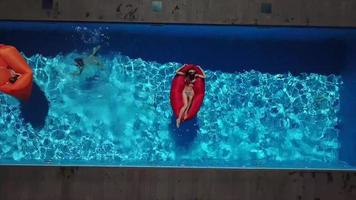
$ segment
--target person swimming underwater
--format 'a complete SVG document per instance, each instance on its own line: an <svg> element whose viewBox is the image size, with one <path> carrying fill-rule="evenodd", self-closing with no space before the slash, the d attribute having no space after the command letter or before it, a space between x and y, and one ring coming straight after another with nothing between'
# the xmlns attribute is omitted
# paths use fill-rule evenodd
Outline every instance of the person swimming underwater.
<svg viewBox="0 0 356 200"><path fill-rule="evenodd" d="M94 47L92 52L93 53L88 56L83 58L84 57L79 57L74 59L75 64L79 70L80 71L78 71L72 74L77 76L81 75L84 70L87 66L92 65L99 67L101 70L103 67L103 65L97 57L97 53L101 47L100 45L95 47Z"/></svg>

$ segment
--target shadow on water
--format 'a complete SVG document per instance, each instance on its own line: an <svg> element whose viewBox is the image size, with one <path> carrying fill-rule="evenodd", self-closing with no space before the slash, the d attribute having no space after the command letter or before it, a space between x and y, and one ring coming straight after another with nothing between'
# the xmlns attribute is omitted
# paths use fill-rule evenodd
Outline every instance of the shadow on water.
<svg viewBox="0 0 356 200"><path fill-rule="evenodd" d="M189 149L194 141L197 135L197 132L199 128L199 125L196 117L181 124L181 125L178 129L176 126L176 120L175 116L171 116L171 122L169 126L170 133L177 147L177 148L185 150Z"/></svg>
<svg viewBox="0 0 356 200"><path fill-rule="evenodd" d="M44 93L39 87L36 83L33 83L32 94L29 100L25 101L26 102L21 102L20 109L22 118L24 119L25 123L30 123L34 129L41 129L44 127L46 118L48 114L49 108L49 102Z"/></svg>

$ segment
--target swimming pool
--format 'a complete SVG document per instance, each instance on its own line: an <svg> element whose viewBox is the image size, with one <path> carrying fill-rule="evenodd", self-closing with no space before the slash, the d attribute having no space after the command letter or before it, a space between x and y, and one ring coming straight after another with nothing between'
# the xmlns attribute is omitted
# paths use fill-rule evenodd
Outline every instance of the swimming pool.
<svg viewBox="0 0 356 200"><path fill-rule="evenodd" d="M356 105L355 83L356 71L356 29L325 28L183 25L94 23L37 22L18 22L1 21L0 26L0 42L13 45L21 51L33 69L35 83L31 99L24 104L4 94L0 94L0 165L79 165L102 166L205 167L230 168L356 169L356 132L354 128ZM198 116L177 129L169 100L170 84L175 72L184 62L198 64L204 68L207 74L205 99ZM103 69L91 66L84 70L80 76L72 76L78 70L74 64L74 58L90 55L93 46L102 45L97 57L104 65Z"/></svg>

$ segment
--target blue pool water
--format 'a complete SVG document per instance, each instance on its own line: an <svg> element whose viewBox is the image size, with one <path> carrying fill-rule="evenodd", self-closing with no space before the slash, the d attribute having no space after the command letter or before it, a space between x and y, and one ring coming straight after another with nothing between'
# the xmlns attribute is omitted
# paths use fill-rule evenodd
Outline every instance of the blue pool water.
<svg viewBox="0 0 356 200"><path fill-rule="evenodd" d="M0 164L68 165L214 167L251 168L320 168L355 169L355 132L353 128L355 105L355 60L353 56L355 52L356 30L350 29L207 26L127 24L114 24L15 22L0 22L0 38L3 43L15 45L21 51L33 69L35 83L32 98L24 104L11 97L0 94ZM206 70L206 97L197 118L183 124L181 128L176 128L169 100L170 84L175 72L184 63L197 63ZM102 47L97 56L105 67L88 66L79 77L71 75L77 70L73 60L90 54L91 49L100 43Z"/></svg>

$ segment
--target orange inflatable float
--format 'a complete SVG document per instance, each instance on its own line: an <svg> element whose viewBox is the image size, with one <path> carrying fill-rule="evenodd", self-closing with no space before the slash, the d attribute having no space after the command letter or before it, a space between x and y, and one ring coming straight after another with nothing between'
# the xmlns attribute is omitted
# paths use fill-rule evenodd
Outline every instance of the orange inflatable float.
<svg viewBox="0 0 356 200"><path fill-rule="evenodd" d="M0 44L0 92L2 92L13 96L21 100L27 100L31 96L32 88L33 75L32 70L16 48L12 46Z"/></svg>

